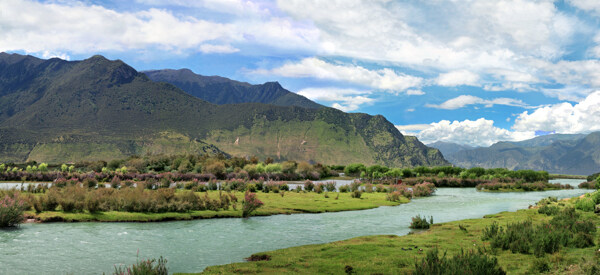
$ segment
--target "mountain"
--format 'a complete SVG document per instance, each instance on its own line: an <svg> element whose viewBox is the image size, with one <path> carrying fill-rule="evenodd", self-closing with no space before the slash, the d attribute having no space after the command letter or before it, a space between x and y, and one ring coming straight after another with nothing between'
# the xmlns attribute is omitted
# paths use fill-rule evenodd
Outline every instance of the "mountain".
<svg viewBox="0 0 600 275"><path fill-rule="evenodd" d="M438 149L444 156L448 156L462 150L471 150L476 148L468 145L464 145L448 142L438 141L430 144L427 144L427 146Z"/></svg>
<svg viewBox="0 0 600 275"><path fill-rule="evenodd" d="M395 166L444 165L448 163L437 149L429 148L414 138L406 138L384 117L357 113L350 114L324 107L317 109L294 106L279 106L257 103L216 105L188 94L171 84L153 81L120 60L111 61L99 55L80 61L66 61L56 58L44 60L29 56L0 53L0 161L22 161L31 160L53 162L123 158L129 155L222 152L233 155L267 157L339 164L357 162Z"/></svg>
<svg viewBox="0 0 600 275"><path fill-rule="evenodd" d="M489 147L460 151L450 155L443 155L454 164L463 167L480 167L489 168L502 167L515 170L520 169L545 170L551 173L583 175L588 175L600 171L600 132L595 132L587 135L550 135L519 142L499 142Z"/></svg>
<svg viewBox="0 0 600 275"><path fill-rule="evenodd" d="M323 106L295 93L289 91L285 89L277 82L269 82L259 85L252 85L248 83L235 81L230 79L218 76L205 76L196 74L188 69L173 70L169 69L161 70L143 71L151 80L159 82L166 82L174 85L189 94L215 104L258 103L270 104L280 106L294 106L319 109Z"/></svg>

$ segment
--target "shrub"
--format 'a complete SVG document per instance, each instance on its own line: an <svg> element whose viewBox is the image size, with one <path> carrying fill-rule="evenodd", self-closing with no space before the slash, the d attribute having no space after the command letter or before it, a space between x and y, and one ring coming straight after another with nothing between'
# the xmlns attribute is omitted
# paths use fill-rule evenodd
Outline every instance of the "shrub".
<svg viewBox="0 0 600 275"><path fill-rule="evenodd" d="M357 180L356 180L352 182L349 186L350 191L355 191L359 190L360 186L361 186L361 182Z"/></svg>
<svg viewBox="0 0 600 275"><path fill-rule="evenodd" d="M344 193L348 192L349 189L348 186L344 185L339 187L339 192Z"/></svg>
<svg viewBox="0 0 600 275"><path fill-rule="evenodd" d="M135 275L139 274L150 275L168 275L168 271L166 266L167 260L161 256L158 261L155 259L139 261L135 264L130 267L123 268L122 266L116 267L115 265L115 270L114 275Z"/></svg>
<svg viewBox="0 0 600 275"><path fill-rule="evenodd" d="M418 275L441 274L483 274L496 275L507 274L498 264L497 258L487 256L482 250L465 252L461 250L460 254L458 254L451 258L447 258L445 253L440 259L437 247L429 251L428 250L426 257L420 261L415 263L415 271L413 274Z"/></svg>
<svg viewBox="0 0 600 275"><path fill-rule="evenodd" d="M264 204L262 201L261 201L256 197L256 193L253 193L246 191L245 195L244 200L242 203L243 207L243 211L242 216L245 217L249 217L252 213L253 212Z"/></svg>
<svg viewBox="0 0 600 275"><path fill-rule="evenodd" d="M351 195L352 198L359 198L360 200L362 193L362 191L356 190L352 192Z"/></svg>
<svg viewBox="0 0 600 275"><path fill-rule="evenodd" d="M433 217L431 216L429 222L425 217L421 217L420 215L416 215L418 216L413 217L410 225L409 228L414 229L429 229L431 224L433 224Z"/></svg>
<svg viewBox="0 0 600 275"><path fill-rule="evenodd" d="M589 197L579 198L575 203L575 208L586 212L593 212L595 209L595 204L596 206L595 200Z"/></svg>
<svg viewBox="0 0 600 275"><path fill-rule="evenodd" d="M550 216L556 215L559 211L559 207L557 206L542 205L542 206L538 208L538 213L543 214Z"/></svg>
<svg viewBox="0 0 600 275"><path fill-rule="evenodd" d="M401 200L402 194L398 191L394 191L386 194L386 200L396 202Z"/></svg>
<svg viewBox="0 0 600 275"><path fill-rule="evenodd" d="M11 227L16 226L23 222L24 219L23 212L29 208L29 205L27 205L26 201L19 196L19 193L16 192L11 195L0 192L0 195L3 195L3 197L0 201L0 228L7 227Z"/></svg>
<svg viewBox="0 0 600 275"><path fill-rule="evenodd" d="M305 180L304 186L304 190L309 192L313 190L314 189L314 185L312 181L307 180L306 182Z"/></svg>
<svg viewBox="0 0 600 275"><path fill-rule="evenodd" d="M329 181L331 182L327 182L325 186L326 190L330 192L335 192L336 190L336 183L333 181Z"/></svg>
<svg viewBox="0 0 600 275"><path fill-rule="evenodd" d="M324 187L325 186L321 183L318 183L316 186L315 184L314 191L319 194L323 193Z"/></svg>

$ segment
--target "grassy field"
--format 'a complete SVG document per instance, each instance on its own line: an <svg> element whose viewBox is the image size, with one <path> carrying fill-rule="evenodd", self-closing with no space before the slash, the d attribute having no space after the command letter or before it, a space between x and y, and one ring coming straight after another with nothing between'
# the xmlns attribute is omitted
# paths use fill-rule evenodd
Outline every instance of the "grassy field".
<svg viewBox="0 0 600 275"><path fill-rule="evenodd" d="M257 261L208 267L203 274L255 274L259 273L282 274L344 274L346 266L351 266L356 274L410 274L414 270L415 260L423 258L428 250L438 247L442 254L446 252L449 257L463 250L475 249L486 247L488 254L495 255L503 269L509 274L538 274L533 268L537 258L533 255L515 253L489 248L489 243L481 241L482 230L494 222L504 225L508 223L530 219L536 224L548 220L552 217L537 213L537 209L527 209L514 212L506 212L486 216L481 219L473 219L433 225L430 230L417 232L401 237L393 235L359 237L347 240L317 245L309 245L259 253L270 255L270 261ZM595 233L596 246L588 248L562 248L557 252L543 258L549 265L552 274L583 274L582 266L599 261L598 242L599 233ZM600 217L591 213L582 213L583 217L593 220L597 226L600 221ZM460 226L467 230L462 230Z"/></svg>
<svg viewBox="0 0 600 275"><path fill-rule="evenodd" d="M257 197L264 202L264 206L258 209L254 215L263 216L281 214L312 213L333 212L370 209L382 206L393 206L410 201L405 198L398 202L386 201L386 193L363 193L360 199L356 198L351 198L350 193L327 193L328 198L324 197L326 193L319 194L314 192L300 193L293 192L277 193L262 193L258 192ZM67 213L59 211L37 213L30 211L25 214L29 217L44 222L55 222L59 221L76 222L96 221L105 222L150 222L176 220L183 220L213 218L237 218L242 217L242 207L241 203L245 193L233 192L238 198L235 209L216 211L192 211L188 213L156 213L110 212L90 213L86 212L80 213ZM209 196L216 199L219 195L219 191L209 191ZM203 192L198 194L203 196Z"/></svg>

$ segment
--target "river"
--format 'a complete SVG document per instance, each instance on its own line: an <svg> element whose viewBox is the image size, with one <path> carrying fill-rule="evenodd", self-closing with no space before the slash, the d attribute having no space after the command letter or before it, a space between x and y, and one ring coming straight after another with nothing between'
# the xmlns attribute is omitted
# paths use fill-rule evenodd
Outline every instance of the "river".
<svg viewBox="0 0 600 275"><path fill-rule="evenodd" d="M592 191L579 189L538 192L523 192L501 193L478 192L473 188L439 188L433 196L414 200L407 204L391 207L381 207L369 210L316 214L279 215L244 219L219 219L150 223L65 223L25 224L16 229L0 230L0 274L90 274L113 273L115 264L135 264L138 249L140 259L163 256L167 258L170 272L199 272L208 266L239 262L253 253L302 245L323 243L368 235L389 234L404 235L409 232L408 226L412 217L418 214L433 217L435 223L482 217L489 214L526 208L543 198L550 196L561 198L573 197ZM582 180L560 180L554 181L576 185Z"/></svg>

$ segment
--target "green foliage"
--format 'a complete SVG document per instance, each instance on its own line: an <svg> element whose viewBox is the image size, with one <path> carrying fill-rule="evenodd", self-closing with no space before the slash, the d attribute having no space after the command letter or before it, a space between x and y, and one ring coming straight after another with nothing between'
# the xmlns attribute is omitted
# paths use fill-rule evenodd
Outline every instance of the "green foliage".
<svg viewBox="0 0 600 275"><path fill-rule="evenodd" d="M587 197L583 197L585 198L579 198L575 203L575 208L583 211L590 212L594 212L596 203L593 198Z"/></svg>
<svg viewBox="0 0 600 275"><path fill-rule="evenodd" d="M416 215L418 216L413 217L410 225L409 228L414 229L429 229L432 224L433 226L433 217L431 216L429 222L425 217L421 217L420 215Z"/></svg>
<svg viewBox="0 0 600 275"><path fill-rule="evenodd" d="M545 204L538 208L538 213L543 214L550 216L556 215L559 211L559 207L557 206L551 206Z"/></svg>
<svg viewBox="0 0 600 275"><path fill-rule="evenodd" d="M364 171L366 171L366 168L364 164L357 163L353 163L353 164L346 165L346 166L344 169L344 173L347 175L357 175Z"/></svg>
<svg viewBox="0 0 600 275"><path fill-rule="evenodd" d="M351 193L351 197L354 198L360 199L362 194L362 191L356 190L355 190Z"/></svg>
<svg viewBox="0 0 600 275"><path fill-rule="evenodd" d="M425 258L415 263L415 275L446 275L479 274L502 275L507 273L500 267L496 258L488 256L481 250L473 251L471 250L465 253L462 249L459 254L455 255L451 258L447 258L445 252L442 257L439 257L439 253L437 248L428 251Z"/></svg>
<svg viewBox="0 0 600 275"><path fill-rule="evenodd" d="M161 256L158 260L154 259L142 260L140 263L139 259L136 264L134 264L130 267L115 266L115 270L114 275L168 275L168 270L166 266L167 262L168 261Z"/></svg>
<svg viewBox="0 0 600 275"><path fill-rule="evenodd" d="M584 247L594 246L593 236L596 231L594 224L588 220L581 220L579 215L574 208L565 208L553 217L549 223L543 223L535 227L530 219L522 222L510 223L504 228L495 223L483 230L482 240L490 240L490 245L494 248L500 248L504 250L510 250L514 253L533 254L538 257L542 257L547 253L553 253L559 250L561 246Z"/></svg>

